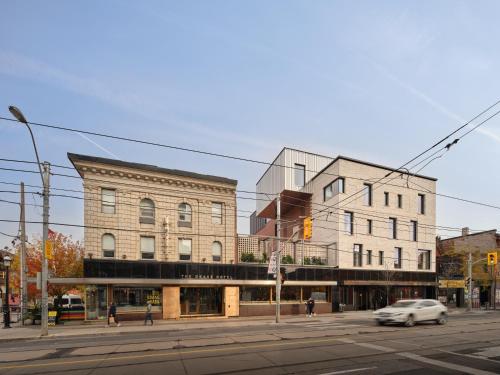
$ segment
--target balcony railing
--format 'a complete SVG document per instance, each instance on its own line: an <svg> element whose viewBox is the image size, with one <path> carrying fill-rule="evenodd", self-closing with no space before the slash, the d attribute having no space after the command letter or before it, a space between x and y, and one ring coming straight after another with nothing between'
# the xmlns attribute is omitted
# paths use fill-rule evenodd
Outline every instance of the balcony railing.
<svg viewBox="0 0 500 375"><path fill-rule="evenodd" d="M282 264L309 265L337 266L337 252L334 246L328 246L313 244L304 241L290 242L280 241ZM247 235L238 235L238 262L257 263L268 263L271 253L276 249L278 241L273 237L266 237Z"/></svg>

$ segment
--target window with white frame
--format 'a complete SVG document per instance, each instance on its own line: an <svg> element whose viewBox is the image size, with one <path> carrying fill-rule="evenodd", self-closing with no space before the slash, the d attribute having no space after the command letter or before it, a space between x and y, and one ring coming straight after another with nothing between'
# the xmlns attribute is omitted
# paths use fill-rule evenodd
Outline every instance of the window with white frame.
<svg viewBox="0 0 500 375"><path fill-rule="evenodd" d="M372 185L370 184L365 183L364 185L363 194L364 205L367 206L372 206Z"/></svg>
<svg viewBox="0 0 500 375"><path fill-rule="evenodd" d="M215 224L222 224L223 221L222 218L223 205L222 203L212 202L212 223Z"/></svg>
<svg viewBox="0 0 500 375"><path fill-rule="evenodd" d="M154 224L155 220L155 207L154 203L151 199L145 198L140 201L140 217L139 219L140 223L153 224Z"/></svg>
<svg viewBox="0 0 500 375"><path fill-rule="evenodd" d="M344 214L344 229L345 233L352 235L354 232L354 217L353 219L354 214L351 212L345 211Z"/></svg>
<svg viewBox="0 0 500 375"><path fill-rule="evenodd" d="M410 221L410 240L413 241L417 241L418 237L418 222L416 221Z"/></svg>
<svg viewBox="0 0 500 375"><path fill-rule="evenodd" d="M102 206L101 209L102 213L113 214L115 214L116 198L116 190L112 189L102 188L101 191L101 202Z"/></svg>
<svg viewBox="0 0 500 375"><path fill-rule="evenodd" d="M295 185L298 189L305 186L305 165L299 164L295 163L297 164L294 164L294 179Z"/></svg>
<svg viewBox="0 0 500 375"><path fill-rule="evenodd" d="M402 248L398 247L395 247L394 250L394 258L393 256L394 264L394 268L401 269L402 267Z"/></svg>
<svg viewBox="0 0 500 375"><path fill-rule="evenodd" d="M103 257L108 258L114 258L115 256L115 238L113 234L107 233L102 236L102 249Z"/></svg>
<svg viewBox="0 0 500 375"><path fill-rule="evenodd" d="M361 267L362 265L362 245L360 244L354 244L353 249L353 266L357 267Z"/></svg>
<svg viewBox="0 0 500 375"><path fill-rule="evenodd" d="M155 237L149 236L142 236L140 237L141 257L143 259L154 259L155 257Z"/></svg>
<svg viewBox="0 0 500 375"><path fill-rule="evenodd" d="M429 250L423 250L419 249L418 252L418 269L421 270L430 270L431 268L431 251Z"/></svg>
<svg viewBox="0 0 500 375"><path fill-rule="evenodd" d="M343 177L339 177L329 184L323 188L324 201L326 201L332 197L340 193L345 193L345 180Z"/></svg>
<svg viewBox="0 0 500 375"><path fill-rule="evenodd" d="M178 244L179 260L188 261L192 260L191 259L192 253L192 239L180 238L178 240Z"/></svg>
<svg viewBox="0 0 500 375"><path fill-rule="evenodd" d="M418 208L417 212L422 215L425 214L425 208L426 210L425 203L425 195L423 194L418 194L417 202Z"/></svg>
<svg viewBox="0 0 500 375"><path fill-rule="evenodd" d="M395 218L389 218L389 234L390 238L395 239L397 239L397 219Z"/></svg>
<svg viewBox="0 0 500 375"><path fill-rule="evenodd" d="M180 203L178 207L178 225L181 226L186 226L191 227L192 217L192 211L191 206L187 203Z"/></svg>
<svg viewBox="0 0 500 375"><path fill-rule="evenodd" d="M221 242L217 241L214 241L212 244L212 260L215 262L220 262L222 257L222 246Z"/></svg>

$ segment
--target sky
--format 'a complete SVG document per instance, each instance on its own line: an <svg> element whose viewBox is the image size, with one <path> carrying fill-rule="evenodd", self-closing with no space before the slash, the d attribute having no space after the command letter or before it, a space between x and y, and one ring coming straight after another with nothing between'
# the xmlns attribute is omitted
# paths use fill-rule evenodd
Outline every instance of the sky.
<svg viewBox="0 0 500 375"><path fill-rule="evenodd" d="M30 121L59 125L271 162L284 145L330 156L343 155L397 168L499 99L500 25L497 21L500 5L497 1L470 2L464 1L217 1L5 1L0 12L0 117L11 117L7 106L16 104ZM261 165L33 127L41 159L68 166L67 152L122 159L238 179L238 189L251 191L266 168ZM429 164L421 173L438 178L437 192L499 206L500 115L467 136L442 157ZM482 230L499 228L500 210L437 197L437 225ZM19 124L0 120L0 158L36 160L28 131ZM50 221L83 224L83 201L52 197ZM27 187L27 221L41 221L39 189ZM40 185L40 175L0 170L0 181ZM52 176L52 187L81 190L81 180ZM0 219L19 219L19 206L0 201ZM0 183L0 199L18 201L17 187ZM19 224L0 222L0 232L16 236ZM253 211L256 203L251 200L238 200L238 210ZM76 228L55 228L82 240L83 232ZM238 233L249 233L248 219L239 218ZM29 239L41 234L41 225L28 225ZM0 167L34 169L29 165L0 162ZM0 234L0 249L12 240ZM76 174L71 170L54 169L57 173Z"/></svg>

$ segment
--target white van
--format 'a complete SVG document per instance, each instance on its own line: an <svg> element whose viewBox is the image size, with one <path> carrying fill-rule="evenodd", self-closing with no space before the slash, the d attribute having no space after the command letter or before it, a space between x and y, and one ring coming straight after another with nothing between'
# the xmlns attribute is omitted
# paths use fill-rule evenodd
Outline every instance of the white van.
<svg viewBox="0 0 500 375"><path fill-rule="evenodd" d="M62 296L61 301L61 306L64 308L70 309L73 307L79 307L84 308L83 300L80 296L72 294L66 294ZM57 298L58 297L54 297L54 303Z"/></svg>

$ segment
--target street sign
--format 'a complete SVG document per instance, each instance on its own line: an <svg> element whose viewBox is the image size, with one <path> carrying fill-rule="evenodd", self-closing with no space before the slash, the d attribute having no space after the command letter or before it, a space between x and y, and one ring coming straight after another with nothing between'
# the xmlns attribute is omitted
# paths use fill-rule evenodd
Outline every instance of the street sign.
<svg viewBox="0 0 500 375"><path fill-rule="evenodd" d="M306 217L303 222L303 238L306 239L310 239L312 236L312 221L311 217Z"/></svg>
<svg viewBox="0 0 500 375"><path fill-rule="evenodd" d="M48 314L48 325L51 326L55 326L56 324L57 311L49 311Z"/></svg>
<svg viewBox="0 0 500 375"><path fill-rule="evenodd" d="M271 254L271 256L269 262L268 270L268 274L272 274L276 275L277 269L277 260L276 256L277 252L275 251L274 250Z"/></svg>
<svg viewBox="0 0 500 375"><path fill-rule="evenodd" d="M497 263L497 253L495 252L491 252L487 253L487 264L490 265L496 265Z"/></svg>

